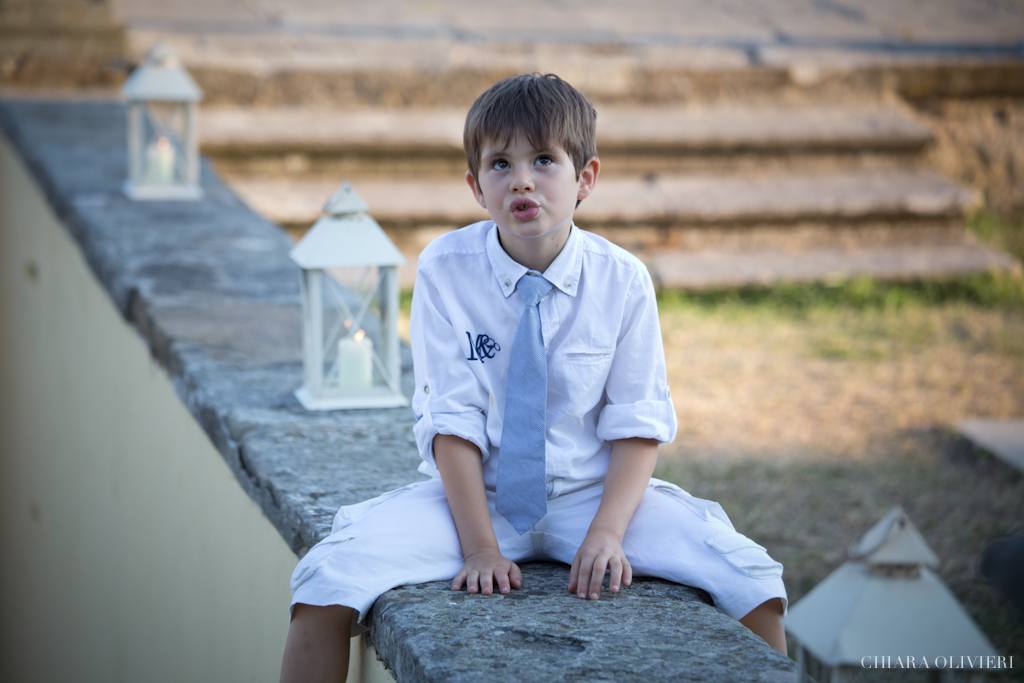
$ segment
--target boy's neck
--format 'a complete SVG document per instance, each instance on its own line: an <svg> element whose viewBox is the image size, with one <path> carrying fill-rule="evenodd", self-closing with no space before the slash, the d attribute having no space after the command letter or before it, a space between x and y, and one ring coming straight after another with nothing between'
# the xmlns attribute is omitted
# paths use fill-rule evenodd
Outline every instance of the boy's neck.
<svg viewBox="0 0 1024 683"><path fill-rule="evenodd" d="M544 273L565 246L571 231L572 221L568 220L566 225L539 237L527 238L505 232L499 225L498 230L499 243L504 251L515 261L533 271Z"/></svg>

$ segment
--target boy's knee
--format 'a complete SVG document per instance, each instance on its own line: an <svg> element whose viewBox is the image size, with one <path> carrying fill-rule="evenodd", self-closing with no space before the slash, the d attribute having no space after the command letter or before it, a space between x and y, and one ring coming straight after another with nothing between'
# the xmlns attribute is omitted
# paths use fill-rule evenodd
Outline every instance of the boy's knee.
<svg viewBox="0 0 1024 683"><path fill-rule="evenodd" d="M291 621L292 628L302 629L307 628L319 631L326 630L332 632L349 632L354 612L353 608L337 605L319 606L297 603L292 610Z"/></svg>
<svg viewBox="0 0 1024 683"><path fill-rule="evenodd" d="M781 619L784 614L784 608L782 598L772 598L757 606L746 615L739 620L744 624L748 621L761 620L766 620L773 621L778 618Z"/></svg>
<svg viewBox="0 0 1024 683"><path fill-rule="evenodd" d="M783 623L784 606L781 598L773 598L756 607L740 620L742 624L764 640L768 645L782 654L787 655L787 648Z"/></svg>

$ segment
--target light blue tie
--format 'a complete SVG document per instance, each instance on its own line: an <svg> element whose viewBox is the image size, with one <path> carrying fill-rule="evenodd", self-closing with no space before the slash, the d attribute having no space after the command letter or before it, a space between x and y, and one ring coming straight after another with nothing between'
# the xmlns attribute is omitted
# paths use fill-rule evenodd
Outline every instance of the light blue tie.
<svg viewBox="0 0 1024 683"><path fill-rule="evenodd" d="M523 534L535 525L547 512L546 455L546 425L547 365L540 320L539 303L553 285L541 276L527 273L518 281L517 287L525 307L511 350L505 402L505 409L499 455L496 495L496 510L509 521L519 534Z"/></svg>

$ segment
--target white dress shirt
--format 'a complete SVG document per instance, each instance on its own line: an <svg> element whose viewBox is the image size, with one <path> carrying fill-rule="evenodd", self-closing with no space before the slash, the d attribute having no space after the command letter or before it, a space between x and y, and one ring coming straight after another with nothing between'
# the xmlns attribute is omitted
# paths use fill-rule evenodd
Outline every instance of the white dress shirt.
<svg viewBox="0 0 1024 683"><path fill-rule="evenodd" d="M677 422L667 383L664 354L653 284L645 266L635 257L606 240L573 226L565 246L543 274L554 286L539 305L548 369L546 472L549 482L587 482L602 479L608 470L611 440L641 436L667 444L676 437ZM412 406L417 419L414 432L423 462L420 472L439 478L431 443L437 434L455 435L473 443L481 450L485 485L492 489L496 484L510 352L524 308L515 284L529 269L510 258L500 245L494 222L483 221L438 237L420 255L411 311L411 337L416 383Z"/></svg>

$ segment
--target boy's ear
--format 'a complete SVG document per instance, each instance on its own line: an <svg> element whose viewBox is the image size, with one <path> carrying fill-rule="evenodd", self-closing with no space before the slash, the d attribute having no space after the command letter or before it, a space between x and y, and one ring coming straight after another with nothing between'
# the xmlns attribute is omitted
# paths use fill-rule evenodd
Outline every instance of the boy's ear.
<svg viewBox="0 0 1024 683"><path fill-rule="evenodd" d="M577 200L582 200L588 197L593 191L599 175L600 167L600 162L599 158L595 156L590 158L585 164L579 175L579 182Z"/></svg>
<svg viewBox="0 0 1024 683"><path fill-rule="evenodd" d="M472 191L479 205L486 210L487 208L484 196L478 185L477 180L468 169L465 175L466 180Z"/></svg>

